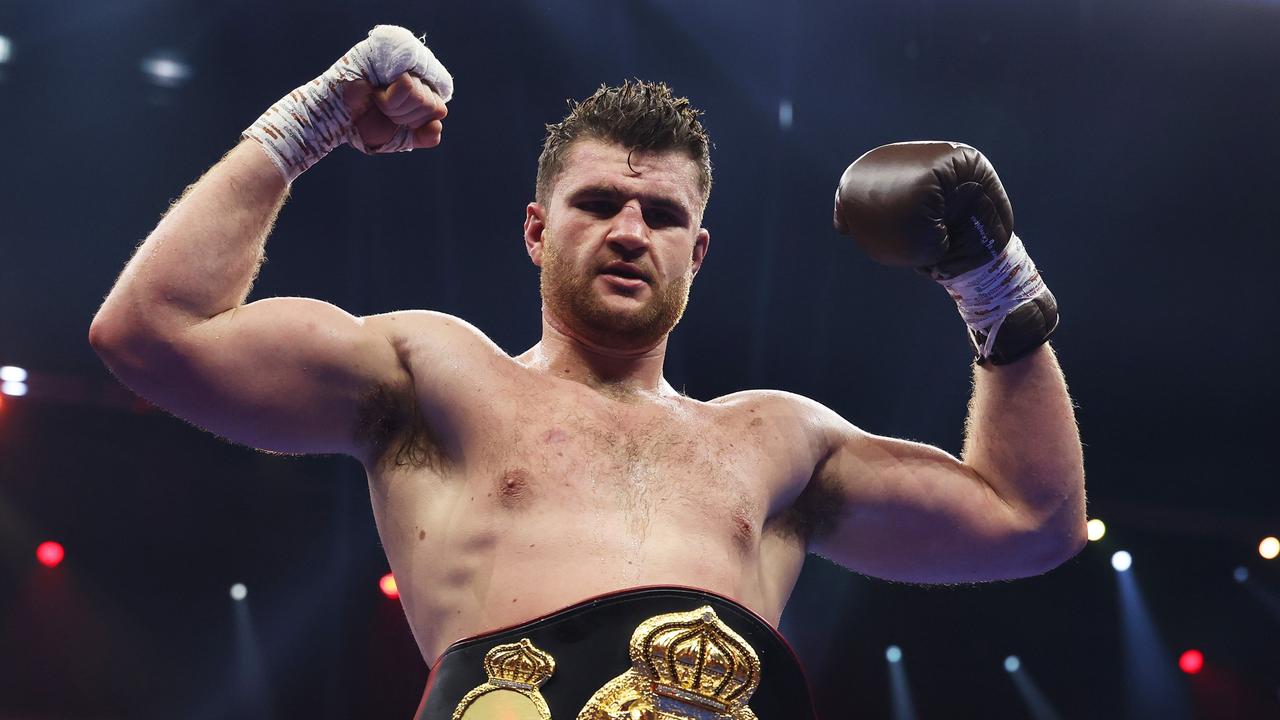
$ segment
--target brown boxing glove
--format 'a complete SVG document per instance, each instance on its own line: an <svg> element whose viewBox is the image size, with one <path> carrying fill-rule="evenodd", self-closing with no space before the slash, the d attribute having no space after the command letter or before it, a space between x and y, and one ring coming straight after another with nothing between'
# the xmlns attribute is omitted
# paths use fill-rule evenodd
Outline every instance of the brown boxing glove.
<svg viewBox="0 0 1280 720"><path fill-rule="evenodd" d="M886 145L867 152L845 170L836 193L834 221L837 230L851 236L877 263L915 267L943 285L953 297L964 320L979 363L1007 364L1024 356L1046 342L1058 326L1058 305L1014 232L1013 214L1007 195L988 159L969 145L947 142L911 142Z"/></svg>

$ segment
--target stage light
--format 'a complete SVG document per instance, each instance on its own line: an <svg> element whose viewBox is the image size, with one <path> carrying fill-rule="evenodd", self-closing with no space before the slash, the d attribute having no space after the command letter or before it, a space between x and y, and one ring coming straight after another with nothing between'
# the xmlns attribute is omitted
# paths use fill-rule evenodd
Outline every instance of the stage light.
<svg viewBox="0 0 1280 720"><path fill-rule="evenodd" d="M902 657L902 651L897 645L892 645L887 648L885 655L889 663L897 663L901 661Z"/></svg>
<svg viewBox="0 0 1280 720"><path fill-rule="evenodd" d="M55 541L46 541L39 544L36 550L36 556L38 561L43 565L50 568L57 567L65 557L65 552L63 546L59 543Z"/></svg>
<svg viewBox="0 0 1280 720"><path fill-rule="evenodd" d="M7 395L18 397L27 395L28 387L24 382L10 381L5 381L0 384L0 393Z"/></svg>
<svg viewBox="0 0 1280 720"><path fill-rule="evenodd" d="M7 37L0 35L0 65L6 64L12 58L12 43Z"/></svg>
<svg viewBox="0 0 1280 720"><path fill-rule="evenodd" d="M181 85L191 77L192 71L190 66L172 54L160 52L145 59L140 63L141 69L152 83L162 87L175 88Z"/></svg>
<svg viewBox="0 0 1280 720"><path fill-rule="evenodd" d="M379 586L384 595L390 599L395 599L399 598L398 588L394 577L392 573L386 573L379 581Z"/></svg>
<svg viewBox="0 0 1280 720"><path fill-rule="evenodd" d="M1203 655L1199 650L1193 649L1189 649L1182 653L1179 659L1179 666L1186 674L1198 674L1203 667L1204 660Z"/></svg>
<svg viewBox="0 0 1280 720"><path fill-rule="evenodd" d="M15 366L0 366L0 381L7 382L14 382L25 383L28 378L28 373L24 368Z"/></svg>
<svg viewBox="0 0 1280 720"><path fill-rule="evenodd" d="M230 589L230 595L233 600L242 601L247 597L247 587L241 583L234 583Z"/></svg>
<svg viewBox="0 0 1280 720"><path fill-rule="evenodd" d="M1004 660L1004 667L1007 672L1012 673L1018 671L1020 668L1020 660L1017 656L1011 655Z"/></svg>
<svg viewBox="0 0 1280 720"><path fill-rule="evenodd" d="M1088 521L1087 526L1087 534L1088 540L1096 542L1104 537L1106 532L1106 527L1103 521L1095 518Z"/></svg>
<svg viewBox="0 0 1280 720"><path fill-rule="evenodd" d="M783 130L790 130L793 124L793 106L790 100L784 99L780 101L778 113L779 127Z"/></svg>
<svg viewBox="0 0 1280 720"><path fill-rule="evenodd" d="M1112 555L1111 563L1114 569L1119 572L1125 572L1129 570L1132 564L1132 559L1130 554L1126 551L1121 550Z"/></svg>
<svg viewBox="0 0 1280 720"><path fill-rule="evenodd" d="M1238 583L1243 583L1247 581L1249 577L1249 573L1247 568L1243 566L1238 566L1233 572L1233 578Z"/></svg>
<svg viewBox="0 0 1280 720"><path fill-rule="evenodd" d="M1259 543L1258 550L1260 555L1265 559L1270 560L1280 556L1280 540L1275 537L1266 537Z"/></svg>

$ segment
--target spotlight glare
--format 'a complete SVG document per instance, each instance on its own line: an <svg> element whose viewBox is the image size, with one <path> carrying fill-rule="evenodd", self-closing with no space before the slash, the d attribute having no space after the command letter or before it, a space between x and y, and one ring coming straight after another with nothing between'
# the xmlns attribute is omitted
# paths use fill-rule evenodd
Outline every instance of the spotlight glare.
<svg viewBox="0 0 1280 720"><path fill-rule="evenodd" d="M891 663L897 663L901 661L902 657L902 651L897 645L890 645L886 651L886 659Z"/></svg>
<svg viewBox="0 0 1280 720"><path fill-rule="evenodd" d="M1126 551L1121 550L1113 554L1111 562L1114 569L1119 572L1125 572L1130 569L1132 562L1131 554Z"/></svg>
<svg viewBox="0 0 1280 720"><path fill-rule="evenodd" d="M233 600L242 601L247 597L247 587L242 583L234 583L230 589L230 595Z"/></svg>
<svg viewBox="0 0 1280 720"><path fill-rule="evenodd" d="M1233 578L1238 583L1243 583L1247 581L1249 577L1249 573L1247 568L1243 566L1238 566L1233 572Z"/></svg>
<svg viewBox="0 0 1280 720"><path fill-rule="evenodd" d="M180 86L191 77L192 71L190 66L173 55L166 53L157 53L145 59L140 64L141 70L153 84L163 87L174 88Z"/></svg>
<svg viewBox="0 0 1280 720"><path fill-rule="evenodd" d="M1094 542L1098 541L1104 537L1106 532L1106 525L1102 520L1094 518L1088 521L1087 526L1087 534L1088 540Z"/></svg>
<svg viewBox="0 0 1280 720"><path fill-rule="evenodd" d="M1203 655L1199 650L1193 649L1189 649L1182 653L1179 659L1179 666L1186 674L1196 674L1200 672L1203 667L1204 661Z"/></svg>
<svg viewBox="0 0 1280 720"><path fill-rule="evenodd" d="M7 37L0 35L0 65L7 63L12 58L12 43Z"/></svg>
<svg viewBox="0 0 1280 720"><path fill-rule="evenodd" d="M1271 560L1280 555L1280 540L1273 536L1270 536L1263 539L1259 544L1258 549L1259 553L1264 559Z"/></svg>
<svg viewBox="0 0 1280 720"><path fill-rule="evenodd" d="M46 541L39 544L36 550L36 556L38 561L43 565L50 568L57 567L65 557L65 552L63 546L59 543L55 541Z"/></svg>
<svg viewBox="0 0 1280 720"><path fill-rule="evenodd" d="M389 572L380 578L379 582L379 586L384 595L390 599L398 599L399 595L398 588L393 573Z"/></svg>
<svg viewBox="0 0 1280 720"><path fill-rule="evenodd" d="M24 368L16 366L0 366L0 381L7 382L12 382L25 383L28 378L28 373Z"/></svg>
<svg viewBox="0 0 1280 720"><path fill-rule="evenodd" d="M7 395L18 397L25 396L28 391L28 387L24 382L10 381L5 381L0 384L0 393Z"/></svg>
<svg viewBox="0 0 1280 720"><path fill-rule="evenodd" d="M1004 667L1007 672L1012 673L1018 671L1020 668L1020 659L1014 655L1010 655L1004 661Z"/></svg>
<svg viewBox="0 0 1280 720"><path fill-rule="evenodd" d="M784 99L779 102L778 116L780 129L785 130L791 129L793 122L793 105L789 99Z"/></svg>

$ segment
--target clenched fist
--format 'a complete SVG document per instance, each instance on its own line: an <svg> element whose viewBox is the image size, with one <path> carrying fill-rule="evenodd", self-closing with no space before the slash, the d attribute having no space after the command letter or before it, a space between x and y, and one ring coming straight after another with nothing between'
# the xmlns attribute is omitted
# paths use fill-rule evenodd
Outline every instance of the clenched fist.
<svg viewBox="0 0 1280 720"><path fill-rule="evenodd" d="M243 135L258 142L289 183L338 145L348 142L367 154L405 151L439 144L446 103L452 98L453 78L420 39L402 27L379 25L370 32L368 37L349 50L322 75L288 94L265 112Z"/></svg>
<svg viewBox="0 0 1280 720"><path fill-rule="evenodd" d="M387 87L375 89L368 81L362 79L343 84L343 99L361 141L367 148L379 148L392 139L402 127L409 129L413 149L434 147L441 142L442 122L448 112L445 102L426 82L410 73L403 73Z"/></svg>

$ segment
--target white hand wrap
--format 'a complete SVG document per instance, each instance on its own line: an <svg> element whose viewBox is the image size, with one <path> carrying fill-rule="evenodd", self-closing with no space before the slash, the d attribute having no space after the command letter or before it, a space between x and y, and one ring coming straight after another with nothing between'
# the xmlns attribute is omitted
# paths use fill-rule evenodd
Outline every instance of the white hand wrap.
<svg viewBox="0 0 1280 720"><path fill-rule="evenodd" d="M1044 292L1046 287L1035 265L1026 253L1019 238L1013 234L1003 251L988 263L949 279L934 278L946 288L956 302L961 316L969 328L985 337L985 341L979 351L980 356L985 358L991 355L1000 326L1013 310Z"/></svg>
<svg viewBox="0 0 1280 720"><path fill-rule="evenodd" d="M375 88L386 87L401 74L409 72L423 80L447 103L453 95L453 78L420 39L403 27L380 24L370 31L369 37L357 44L321 76L291 92L268 109L242 136L259 142L288 183L339 145L348 142L366 154L412 150L412 129L402 126L389 141L375 148L366 147L356 131L342 96L341 83L364 79Z"/></svg>

